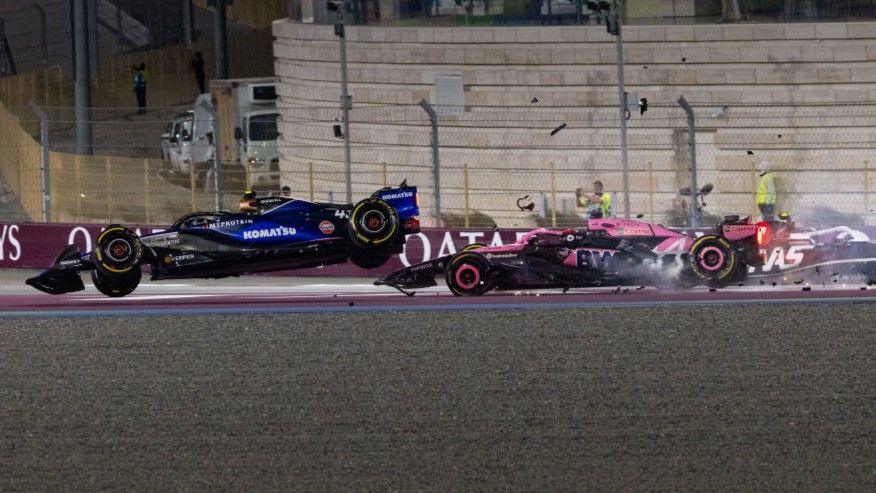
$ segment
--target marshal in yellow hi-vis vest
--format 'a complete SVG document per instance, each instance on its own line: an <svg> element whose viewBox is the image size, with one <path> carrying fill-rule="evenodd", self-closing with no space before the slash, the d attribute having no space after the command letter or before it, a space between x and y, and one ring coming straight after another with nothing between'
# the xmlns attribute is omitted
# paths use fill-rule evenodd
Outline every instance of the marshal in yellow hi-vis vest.
<svg viewBox="0 0 876 493"><path fill-rule="evenodd" d="M584 208L584 216L590 219L603 218L611 217L611 199L610 194L603 191L603 183L598 180L594 182L593 194L587 194L584 190L580 188L576 190L576 197L578 206Z"/></svg>
<svg viewBox="0 0 876 493"><path fill-rule="evenodd" d="M774 175L769 169L769 163L763 160L758 167L758 173L759 173L755 195L757 205L765 221L771 221L775 219L776 191Z"/></svg>
<svg viewBox="0 0 876 493"><path fill-rule="evenodd" d="M758 205L765 204L770 204L775 205L776 201L776 195L774 175L770 172L766 172L759 176L756 193L756 201Z"/></svg>
<svg viewBox="0 0 876 493"><path fill-rule="evenodd" d="M602 193L601 198L600 209L602 213L602 217L606 218L611 216L611 197L609 193Z"/></svg>

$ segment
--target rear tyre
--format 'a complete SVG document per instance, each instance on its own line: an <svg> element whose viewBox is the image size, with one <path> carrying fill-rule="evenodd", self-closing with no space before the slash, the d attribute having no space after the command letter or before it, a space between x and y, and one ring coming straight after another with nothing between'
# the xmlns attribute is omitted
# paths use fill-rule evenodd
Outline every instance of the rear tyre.
<svg viewBox="0 0 876 493"><path fill-rule="evenodd" d="M472 243L462 248L461 252L475 251L481 248L485 248L487 245L483 243Z"/></svg>
<svg viewBox="0 0 876 493"><path fill-rule="evenodd" d="M141 281L141 270L138 265L136 268L127 272L119 274L107 273L103 273L97 270L92 270L91 275L92 281L95 287L103 294L110 297L122 297L127 295L134 291Z"/></svg>
<svg viewBox="0 0 876 493"><path fill-rule="evenodd" d="M347 227L349 236L353 244L358 248L371 250L390 244L398 233L400 220L397 213L393 207L381 199L372 197L360 201L351 212Z"/></svg>
<svg viewBox="0 0 876 493"><path fill-rule="evenodd" d="M489 277L491 265L488 259L482 254L475 252L463 252L451 259L445 269L445 280L452 293L457 296L479 296L495 288L495 285Z"/></svg>
<svg viewBox="0 0 876 493"><path fill-rule="evenodd" d="M373 269L381 266L387 262L391 256L391 253L383 251L368 251L356 250L351 254L350 259L351 262L358 267L365 269Z"/></svg>
<svg viewBox="0 0 876 493"><path fill-rule="evenodd" d="M121 274L138 270L143 251L143 247L139 237L133 231L118 225L110 225L99 235L94 252L94 262L98 270L105 274Z"/></svg>
<svg viewBox="0 0 876 493"><path fill-rule="evenodd" d="M739 263L736 252L725 238L714 235L706 235L697 239L691 246L688 261L691 272L706 284L712 287L725 287L734 281Z"/></svg>

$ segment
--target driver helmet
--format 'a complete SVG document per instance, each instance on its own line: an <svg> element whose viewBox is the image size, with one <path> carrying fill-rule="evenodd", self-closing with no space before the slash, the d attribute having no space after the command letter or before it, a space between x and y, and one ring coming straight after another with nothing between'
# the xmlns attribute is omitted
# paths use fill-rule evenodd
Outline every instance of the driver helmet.
<svg viewBox="0 0 876 493"><path fill-rule="evenodd" d="M255 202L256 196L255 192L250 189L245 190L243 195L239 202L239 208L240 212L253 212L257 211L257 207Z"/></svg>
<svg viewBox="0 0 876 493"><path fill-rule="evenodd" d="M756 168L759 174L763 174L769 171L770 167L770 164L768 160L763 160L758 163L758 164Z"/></svg>

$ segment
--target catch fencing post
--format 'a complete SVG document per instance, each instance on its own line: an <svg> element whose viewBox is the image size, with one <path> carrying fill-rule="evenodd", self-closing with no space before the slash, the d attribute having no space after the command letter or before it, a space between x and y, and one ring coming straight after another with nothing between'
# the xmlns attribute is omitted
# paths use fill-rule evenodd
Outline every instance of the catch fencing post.
<svg viewBox="0 0 876 493"><path fill-rule="evenodd" d="M109 222L114 222L112 202L113 195L112 190L113 190L112 183L112 169L110 156L104 156L105 172L105 195L106 205Z"/></svg>
<svg viewBox="0 0 876 493"><path fill-rule="evenodd" d="M27 106L40 119L40 142L42 149L42 163L41 167L42 179L43 209L43 218L44 222L51 222L51 180L50 161L49 132L47 115L44 110L37 105L34 101L30 101Z"/></svg>
<svg viewBox="0 0 876 493"><path fill-rule="evenodd" d="M146 225L151 224L152 217L151 212L151 192L150 187L150 172L149 159L145 157L143 161L144 167L144 183L145 205L145 213Z"/></svg>
<svg viewBox="0 0 876 493"><path fill-rule="evenodd" d="M696 140L695 117L692 107L681 94L677 99L677 103L683 108L687 116L688 132L688 141L691 170L690 221L690 227L694 228L698 227L698 205L699 189L697 183L697 167L695 141Z"/></svg>
<svg viewBox="0 0 876 493"><path fill-rule="evenodd" d="M431 126L432 167L434 200L434 212L436 219L436 226L441 226L441 202L440 179L439 140L438 142L438 116L431 104L426 99L422 99L419 104L427 114L430 120Z"/></svg>
<svg viewBox="0 0 876 493"><path fill-rule="evenodd" d="M864 210L869 214L871 210L870 207L869 196L870 192L869 177L869 161L865 159L864 164Z"/></svg>
<svg viewBox="0 0 876 493"><path fill-rule="evenodd" d="M189 167L189 180L191 200L191 209L193 212L197 210L196 203L196 172L194 168L194 164L190 162Z"/></svg>
<svg viewBox="0 0 876 493"><path fill-rule="evenodd" d="M551 191L550 189L551 197L551 223L552 227L556 227L557 222L556 219L556 210L557 206L556 195L555 170L555 163L551 161L550 166L550 181Z"/></svg>
<svg viewBox="0 0 876 493"><path fill-rule="evenodd" d="M75 174L76 192L76 222L82 222L82 200L83 196L82 192L81 175L81 154L75 154L74 157Z"/></svg>
<svg viewBox="0 0 876 493"><path fill-rule="evenodd" d="M650 159L647 163L648 167L649 205L650 221L654 223L654 190L653 169L653 165Z"/></svg>
<svg viewBox="0 0 876 493"><path fill-rule="evenodd" d="M469 204L469 175L467 161L463 166L463 180L464 202L464 224L467 229L470 225L470 221L469 216L470 211Z"/></svg>
<svg viewBox="0 0 876 493"><path fill-rule="evenodd" d="M313 163L309 161L308 165L308 169L309 191L309 196L310 202L314 202L314 192L315 194L314 186L314 182Z"/></svg>

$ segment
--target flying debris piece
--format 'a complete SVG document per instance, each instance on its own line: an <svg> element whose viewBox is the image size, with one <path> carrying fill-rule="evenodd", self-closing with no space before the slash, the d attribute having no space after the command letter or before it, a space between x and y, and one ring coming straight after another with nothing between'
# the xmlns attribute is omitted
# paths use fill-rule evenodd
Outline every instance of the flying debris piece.
<svg viewBox="0 0 876 493"><path fill-rule="evenodd" d="M802 289L802 291L811 291L811 287L809 286L804 286Z"/></svg>
<svg viewBox="0 0 876 493"><path fill-rule="evenodd" d="M348 306L354 306L354 301L353 303L352 301L348 303Z"/></svg>
<svg viewBox="0 0 876 493"><path fill-rule="evenodd" d="M639 287L635 289L638 291L646 288L645 287L645 286L639 286Z"/></svg>
<svg viewBox="0 0 876 493"><path fill-rule="evenodd" d="M566 128L567 124L566 123L562 123L562 124L552 130L550 134L552 136L556 135L559 132L565 128Z"/></svg>
<svg viewBox="0 0 876 493"><path fill-rule="evenodd" d="M718 109L717 109L710 114L711 119L712 118L721 118L725 116L729 108L728 106L724 106Z"/></svg>
<svg viewBox="0 0 876 493"><path fill-rule="evenodd" d="M802 279L793 281L794 283L795 284L801 284L805 281Z"/></svg>
<svg viewBox="0 0 876 493"><path fill-rule="evenodd" d="M835 273L830 274L830 277L834 277L839 275L839 273L837 272L833 272Z"/></svg>
<svg viewBox="0 0 876 493"><path fill-rule="evenodd" d="M522 211L527 211L532 212L535 207L535 203L531 200L529 195L525 195L525 196L518 198L516 202L517 207Z"/></svg>
<svg viewBox="0 0 876 493"><path fill-rule="evenodd" d="M777 283L775 282L771 282L772 287L773 286L777 286Z"/></svg>
<svg viewBox="0 0 876 493"><path fill-rule="evenodd" d="M643 68L646 69L649 67L647 65L643 65Z"/></svg>
<svg viewBox="0 0 876 493"><path fill-rule="evenodd" d="M537 97L535 97L531 100L531 104L538 103L539 101Z"/></svg>
<svg viewBox="0 0 876 493"><path fill-rule="evenodd" d="M564 294L571 288L568 286L564 286L562 290L562 293Z"/></svg>
<svg viewBox="0 0 876 493"><path fill-rule="evenodd" d="M749 150L746 151L748 155L752 155L754 154L753 151Z"/></svg>
<svg viewBox="0 0 876 493"><path fill-rule="evenodd" d="M686 62L687 60L687 58L686 57L682 57L681 59L682 63Z"/></svg>
<svg viewBox="0 0 876 493"><path fill-rule="evenodd" d="M740 282L737 284L737 285L741 287L742 286L744 286L744 283Z"/></svg>
<svg viewBox="0 0 876 493"><path fill-rule="evenodd" d="M781 139L782 137L782 135L780 134L778 134L778 138Z"/></svg>
<svg viewBox="0 0 876 493"><path fill-rule="evenodd" d="M711 292L715 292L718 290L715 288L709 288L709 291Z"/></svg>

